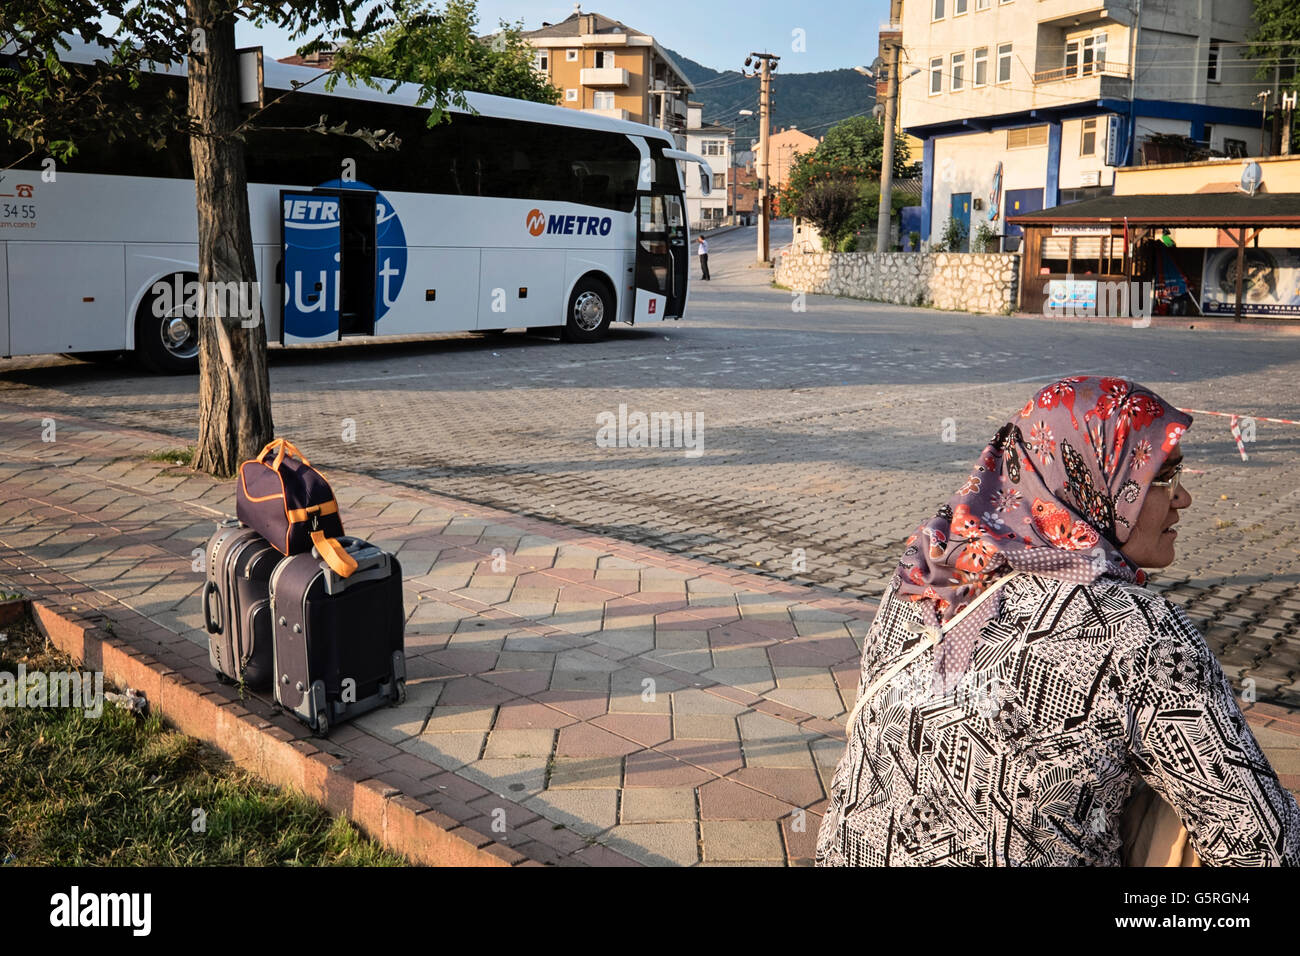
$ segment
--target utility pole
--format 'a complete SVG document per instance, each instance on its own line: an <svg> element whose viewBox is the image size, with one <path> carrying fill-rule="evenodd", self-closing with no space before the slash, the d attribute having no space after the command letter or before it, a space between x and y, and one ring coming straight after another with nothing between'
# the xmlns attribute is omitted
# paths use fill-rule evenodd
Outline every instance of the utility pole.
<svg viewBox="0 0 1300 956"><path fill-rule="evenodd" d="M1293 114L1297 102L1297 95L1296 91L1282 93L1281 101L1283 112L1283 121L1281 139L1281 154L1286 155L1291 155Z"/></svg>
<svg viewBox="0 0 1300 956"><path fill-rule="evenodd" d="M756 73L741 73L747 77L759 76L760 80L760 123L759 138L763 169L760 184L760 205L758 229L757 263L764 265L769 265L770 199L769 172L770 162L769 148L771 93L771 75L780 58L775 54L751 52L745 61L745 67L751 67L757 60L760 70Z"/></svg>
<svg viewBox="0 0 1300 956"><path fill-rule="evenodd" d="M901 17L901 0L891 0L891 20L889 32L881 34L882 46L888 43L887 55L889 59L887 89L884 118L880 200L878 213L877 252L889 252L892 215L892 187L899 80L901 38L896 31Z"/></svg>

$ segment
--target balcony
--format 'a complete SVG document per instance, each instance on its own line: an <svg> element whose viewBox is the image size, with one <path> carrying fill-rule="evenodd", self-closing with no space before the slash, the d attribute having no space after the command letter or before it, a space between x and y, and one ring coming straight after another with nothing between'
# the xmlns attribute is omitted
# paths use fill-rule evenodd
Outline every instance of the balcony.
<svg viewBox="0 0 1300 956"><path fill-rule="evenodd" d="M580 84L585 87L627 87L629 83L629 71L624 68L585 68L580 71Z"/></svg>
<svg viewBox="0 0 1300 956"><path fill-rule="evenodd" d="M1033 81L1035 85L1064 82L1071 80L1084 79L1091 77L1114 77L1127 80L1130 73L1124 64L1107 64L1099 65L1068 66L1054 69L1036 72L1033 76Z"/></svg>
<svg viewBox="0 0 1300 956"><path fill-rule="evenodd" d="M611 108L607 109L601 108L586 108L581 111L604 117L621 120L629 120L629 110L620 108Z"/></svg>

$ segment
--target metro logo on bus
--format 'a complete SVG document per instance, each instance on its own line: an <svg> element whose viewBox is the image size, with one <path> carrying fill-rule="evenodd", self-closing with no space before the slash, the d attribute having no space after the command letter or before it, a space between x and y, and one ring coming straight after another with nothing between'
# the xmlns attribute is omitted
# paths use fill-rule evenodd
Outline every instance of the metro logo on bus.
<svg viewBox="0 0 1300 956"><path fill-rule="evenodd" d="M578 215L545 215L541 209L532 209L526 217L526 226L531 235L540 236L544 233L552 235L594 235L607 236L612 230L612 218L608 216L603 217Z"/></svg>
<svg viewBox="0 0 1300 956"><path fill-rule="evenodd" d="M339 225L339 205L337 199L323 198L319 200L288 199L284 200L283 216L285 223L295 228L318 229L329 228Z"/></svg>

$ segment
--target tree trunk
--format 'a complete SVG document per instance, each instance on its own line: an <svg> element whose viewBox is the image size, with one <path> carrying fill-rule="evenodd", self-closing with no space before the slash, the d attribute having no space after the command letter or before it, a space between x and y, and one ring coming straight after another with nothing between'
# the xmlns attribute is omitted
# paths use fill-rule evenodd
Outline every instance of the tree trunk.
<svg viewBox="0 0 1300 956"><path fill-rule="evenodd" d="M196 129L190 140L196 193L199 245L199 281L205 293L200 326L199 438L193 464L195 468L222 477L233 475L241 461L254 456L273 436L265 331L252 244L243 141L231 133L239 123L237 63L233 17L222 11L222 0L185 0L194 45L188 64L188 107ZM234 303L254 304L256 321L240 314Z"/></svg>

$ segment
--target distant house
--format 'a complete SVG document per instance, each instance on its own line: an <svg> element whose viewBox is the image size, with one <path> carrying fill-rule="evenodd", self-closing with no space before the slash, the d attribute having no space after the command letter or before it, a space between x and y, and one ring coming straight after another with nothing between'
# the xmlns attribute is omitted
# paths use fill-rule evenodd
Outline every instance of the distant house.
<svg viewBox="0 0 1300 956"><path fill-rule="evenodd" d="M771 134L768 141L771 157L767 173L772 191L779 191L788 180L790 170L797 156L812 151L819 144L820 140L791 126ZM761 147L755 144L755 169L761 178L764 172L764 164Z"/></svg>
<svg viewBox="0 0 1300 956"><path fill-rule="evenodd" d="M687 125L687 95L695 89L664 48L652 36L597 13L585 13L578 9L563 21L522 33L522 38L536 49L535 68L561 91L560 106L656 126L683 134Z"/></svg>
<svg viewBox="0 0 1300 956"><path fill-rule="evenodd" d="M690 102L688 106L688 120L685 134L687 150L708 159L712 174L712 188L709 196L703 196L700 169L693 164L685 164L687 218L692 230L706 230L716 228L726 222L729 210L729 176L734 128L704 123L702 119L703 104Z"/></svg>

